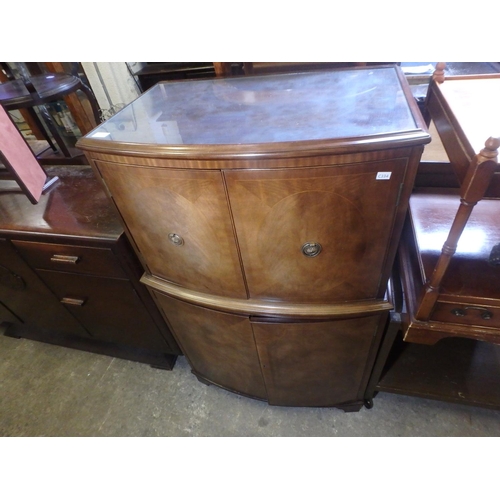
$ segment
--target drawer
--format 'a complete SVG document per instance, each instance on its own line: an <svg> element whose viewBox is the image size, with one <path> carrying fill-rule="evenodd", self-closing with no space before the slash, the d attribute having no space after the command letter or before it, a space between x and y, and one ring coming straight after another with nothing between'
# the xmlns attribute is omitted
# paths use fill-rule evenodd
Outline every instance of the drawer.
<svg viewBox="0 0 500 500"><path fill-rule="evenodd" d="M46 270L42 270L37 272L45 283L52 291L60 302L87 330L95 339L162 352L168 351L168 347L159 330L129 281L122 279L113 279L96 276L84 275Z"/></svg>
<svg viewBox="0 0 500 500"><path fill-rule="evenodd" d="M431 320L448 323L452 323L469 326L486 327L496 329L500 328L500 307L488 305L481 305L469 303L451 302L438 302L431 316Z"/></svg>
<svg viewBox="0 0 500 500"><path fill-rule="evenodd" d="M31 267L38 269L44 269L73 272L87 274L110 277L127 278L116 257L109 248L98 248L79 246L52 244L36 242L18 241L13 241L13 243L21 254Z"/></svg>

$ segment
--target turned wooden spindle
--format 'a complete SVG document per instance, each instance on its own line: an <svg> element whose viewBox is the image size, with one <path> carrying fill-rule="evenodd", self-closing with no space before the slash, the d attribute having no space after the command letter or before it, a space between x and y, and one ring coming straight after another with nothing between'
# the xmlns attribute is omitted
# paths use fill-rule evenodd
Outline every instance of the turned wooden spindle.
<svg viewBox="0 0 500 500"><path fill-rule="evenodd" d="M474 158L470 165L460 191L460 205L453 222L446 241L443 246L442 251L431 277L425 287L415 318L421 321L428 321L439 294L441 283L452 257L455 254L458 242L475 205L483 198L488 187L497 165L498 149L500 145L500 138L491 137L485 142L485 147Z"/></svg>
<svg viewBox="0 0 500 500"><path fill-rule="evenodd" d="M438 62L436 65L435 71L433 72L432 79L438 83L443 83L445 79L445 73L446 63L444 62Z"/></svg>

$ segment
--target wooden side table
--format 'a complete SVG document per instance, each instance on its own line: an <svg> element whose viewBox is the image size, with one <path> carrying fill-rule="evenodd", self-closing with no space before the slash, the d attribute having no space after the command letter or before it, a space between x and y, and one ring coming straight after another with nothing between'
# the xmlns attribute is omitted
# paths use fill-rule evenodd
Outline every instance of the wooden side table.
<svg viewBox="0 0 500 500"><path fill-rule="evenodd" d="M96 125L100 122L99 111L96 100L90 88L85 85L79 78L73 75L60 73L49 73L30 77L30 81L18 79L5 82L0 85L0 104L8 111L20 109L26 109L31 110L36 107L40 112L44 123L40 121L35 113L30 113L52 149L56 153L61 152L60 159L49 161L39 155L38 160L43 163L82 163L82 153L67 144L47 108L48 104L56 102L69 94L81 91L85 94L91 106ZM81 130L82 134L88 133L90 130ZM53 144L50 136L55 140L57 147ZM45 131L44 124L49 131L50 135Z"/></svg>
<svg viewBox="0 0 500 500"><path fill-rule="evenodd" d="M498 409L500 405L500 297L499 291L500 271L495 252L500 243L498 216L500 212L500 169L495 156L498 140L488 138L500 136L497 110L500 105L500 74L434 78L425 103L461 187L463 204L467 200L466 181L475 161L493 162L494 172L485 196L474 209L454 255L452 246L448 245L451 223L460 203L460 196L449 189L416 188L410 199L410 212L399 249L399 266L394 271L395 290L402 285L399 295L405 299L392 315L366 394L368 406L375 392L384 391ZM453 255L438 289L433 286L432 272L443 246L443 252ZM439 298L431 308L419 308L428 292L439 292Z"/></svg>

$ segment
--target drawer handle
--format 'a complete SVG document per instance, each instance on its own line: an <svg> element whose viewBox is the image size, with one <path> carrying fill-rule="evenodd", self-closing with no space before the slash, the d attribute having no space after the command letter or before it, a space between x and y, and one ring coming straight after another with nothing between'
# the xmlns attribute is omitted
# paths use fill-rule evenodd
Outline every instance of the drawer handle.
<svg viewBox="0 0 500 500"><path fill-rule="evenodd" d="M307 242L309 243L305 243L302 247L302 253L307 257L316 257L321 252L322 248L322 247L319 243L315 242L316 243Z"/></svg>
<svg viewBox="0 0 500 500"><path fill-rule="evenodd" d="M467 310L470 309L481 311L481 318L485 320L491 320L494 314L487 309L483 307L477 306L468 306L464 308L456 308L451 311L455 316L459 316L461 317L466 316Z"/></svg>
<svg viewBox="0 0 500 500"><path fill-rule="evenodd" d="M83 306L86 300L87 299L80 299L68 297L65 297L61 299L61 303L66 305L77 306Z"/></svg>
<svg viewBox="0 0 500 500"><path fill-rule="evenodd" d="M64 255L56 255L56 254L51 257L51 262L61 263L72 264L76 264L80 261L80 257L78 256Z"/></svg>

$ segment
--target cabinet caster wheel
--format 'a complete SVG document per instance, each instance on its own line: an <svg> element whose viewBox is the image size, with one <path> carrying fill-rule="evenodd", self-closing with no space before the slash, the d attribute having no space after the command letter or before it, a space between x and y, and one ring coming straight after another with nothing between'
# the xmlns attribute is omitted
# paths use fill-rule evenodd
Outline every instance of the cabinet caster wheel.
<svg viewBox="0 0 500 500"><path fill-rule="evenodd" d="M365 399L364 404L365 408L370 409L374 408L373 407L373 399L369 398L371 399Z"/></svg>

